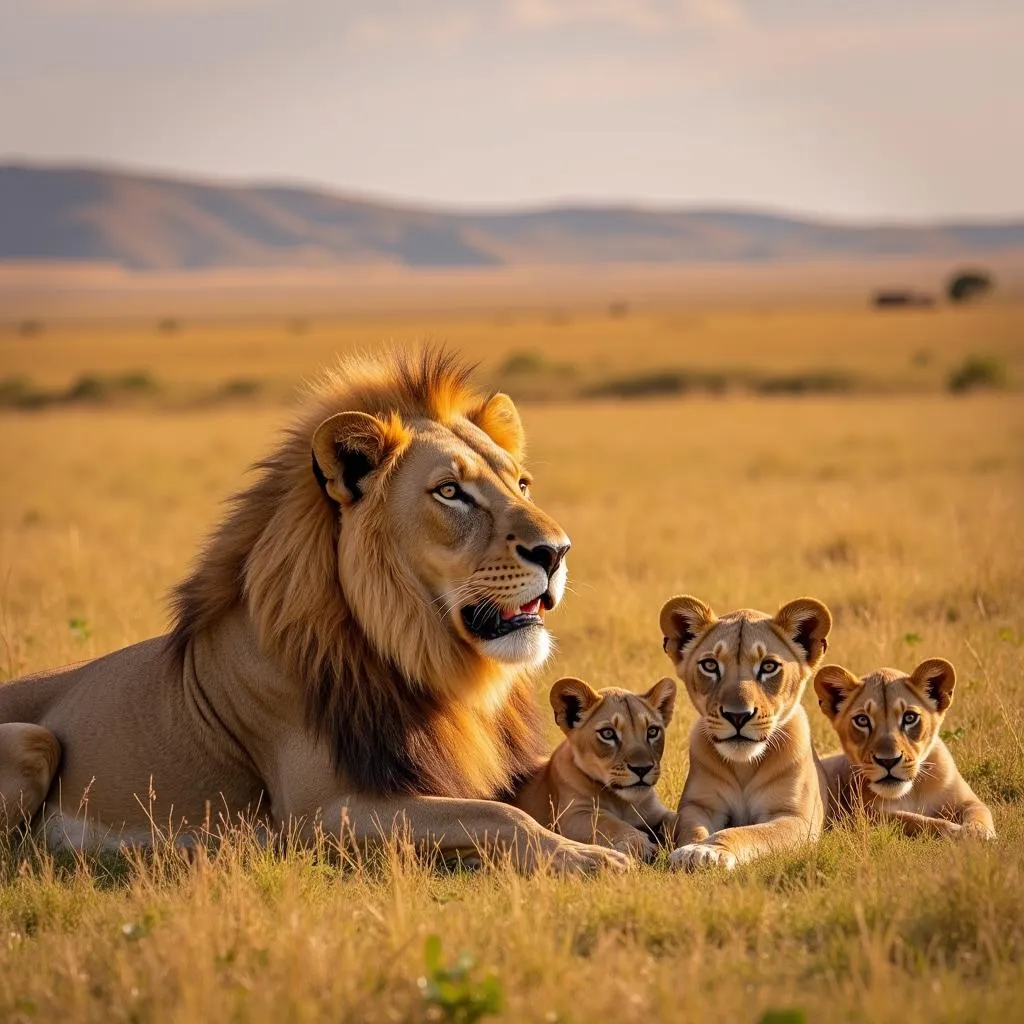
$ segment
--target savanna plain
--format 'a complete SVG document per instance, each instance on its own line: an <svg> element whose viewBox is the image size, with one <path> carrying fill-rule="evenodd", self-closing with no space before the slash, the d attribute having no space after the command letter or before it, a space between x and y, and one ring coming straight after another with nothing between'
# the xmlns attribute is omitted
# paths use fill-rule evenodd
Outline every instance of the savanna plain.
<svg viewBox="0 0 1024 1024"><path fill-rule="evenodd" d="M22 840L0 851L0 1017L5 1020L186 1021L641 1021L979 1021L1022 1019L1024 1000L1024 434L1024 305L994 302L974 307L876 312L857 307L601 309L194 322L169 318L0 324L0 679L96 655L166 630L168 588L182 576L226 499L287 421L299 383L341 352L432 337L481 362L478 379L521 398L537 499L572 535L571 592L550 620L558 652L535 680L540 700L560 674L642 690L669 672L656 619L666 597L689 591L722 611L745 605L770 610L805 593L826 601L836 620L827 658L861 672L944 655L960 673L944 735L966 778L993 810L1000 839L992 843L908 839L864 821L827 833L818 845L724 873L671 874L662 863L595 879L522 878L503 864L475 874L424 867L399 846L357 864L314 849L267 850L239 832L187 862L164 849L151 856L49 857ZM684 782L691 709L681 696L659 792L674 807ZM811 693L804 697L820 753L838 746Z"/></svg>

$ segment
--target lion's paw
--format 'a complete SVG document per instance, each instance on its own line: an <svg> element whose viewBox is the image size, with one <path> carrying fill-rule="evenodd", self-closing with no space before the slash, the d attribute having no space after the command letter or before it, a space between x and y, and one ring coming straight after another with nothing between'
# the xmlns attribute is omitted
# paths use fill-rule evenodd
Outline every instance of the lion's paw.
<svg viewBox="0 0 1024 1024"><path fill-rule="evenodd" d="M646 835L638 830L634 830L633 834L628 835L617 840L613 844L613 848L631 857L646 862L650 862L656 859L659 846Z"/></svg>
<svg viewBox="0 0 1024 1024"><path fill-rule="evenodd" d="M624 872L632 868L632 860L628 855L618 850L597 845L576 843L567 841L554 849L550 856L550 867L556 874L564 876L575 875L592 875L605 870Z"/></svg>
<svg viewBox="0 0 1024 1024"><path fill-rule="evenodd" d="M727 870L732 870L737 866L738 861L735 855L729 851L715 845L700 843L693 843L678 848L671 853L669 859L671 866L689 871L716 867L721 867Z"/></svg>

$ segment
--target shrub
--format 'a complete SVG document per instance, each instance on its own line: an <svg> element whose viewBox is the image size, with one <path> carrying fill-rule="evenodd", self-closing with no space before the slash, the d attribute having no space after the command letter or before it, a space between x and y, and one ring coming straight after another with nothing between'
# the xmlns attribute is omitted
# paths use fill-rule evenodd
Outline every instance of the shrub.
<svg viewBox="0 0 1024 1024"><path fill-rule="evenodd" d="M947 385L950 392L959 394L980 388L1001 388L1006 385L1007 377L1005 365L997 358L978 355L969 355L960 366L952 370L949 376Z"/></svg>
<svg viewBox="0 0 1024 1024"><path fill-rule="evenodd" d="M993 280L987 272L975 270L958 271L950 277L947 287L947 295L951 302L964 302L980 297L990 291L993 286Z"/></svg>

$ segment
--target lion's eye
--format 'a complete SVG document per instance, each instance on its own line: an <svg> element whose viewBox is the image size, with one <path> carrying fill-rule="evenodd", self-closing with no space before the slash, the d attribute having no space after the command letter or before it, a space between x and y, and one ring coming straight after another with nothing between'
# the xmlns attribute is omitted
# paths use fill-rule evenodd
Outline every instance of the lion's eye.
<svg viewBox="0 0 1024 1024"><path fill-rule="evenodd" d="M760 663L759 674L762 678L773 675L781 669L781 664L776 659L766 658Z"/></svg>
<svg viewBox="0 0 1024 1024"><path fill-rule="evenodd" d="M709 657L700 660L698 664L700 669L704 672L709 675L717 676L719 673L719 666L717 660L714 658Z"/></svg>
<svg viewBox="0 0 1024 1024"><path fill-rule="evenodd" d="M865 714L859 714L854 716L852 720L854 724L863 729L870 729L871 725L871 719Z"/></svg>
<svg viewBox="0 0 1024 1024"><path fill-rule="evenodd" d="M529 482L525 479L521 479L519 482L519 488L524 496L529 496Z"/></svg>
<svg viewBox="0 0 1024 1024"><path fill-rule="evenodd" d="M656 725L652 725L647 730L647 738L652 741L657 739L661 732L661 728Z"/></svg>
<svg viewBox="0 0 1024 1024"><path fill-rule="evenodd" d="M902 717L902 726L905 728L913 727L920 719L920 714L912 710L907 710Z"/></svg>
<svg viewBox="0 0 1024 1024"><path fill-rule="evenodd" d="M435 488L432 493L438 497L445 501L454 501L456 500L471 504L473 499L457 484L453 482L446 482Z"/></svg>
<svg viewBox="0 0 1024 1024"><path fill-rule="evenodd" d="M604 740L609 742L613 742L616 740L617 736L615 729L610 727L605 727L597 731L598 736Z"/></svg>

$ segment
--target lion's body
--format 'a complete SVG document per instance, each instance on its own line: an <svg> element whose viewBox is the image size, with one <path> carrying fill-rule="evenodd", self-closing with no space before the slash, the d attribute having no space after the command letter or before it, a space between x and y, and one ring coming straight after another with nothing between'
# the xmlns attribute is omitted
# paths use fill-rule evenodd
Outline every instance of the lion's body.
<svg viewBox="0 0 1024 1024"><path fill-rule="evenodd" d="M534 779L522 791L516 803L548 827L573 840L606 845L646 860L654 857L659 842L671 837L676 816L661 803L654 788L659 777L664 745L664 730L671 719L676 683L669 678L642 696L615 687L594 691L577 680L562 680L552 691L552 702L566 737ZM562 701L566 696L568 682L578 702L575 715L568 721ZM615 739L604 739L598 734L603 728L615 731ZM645 769L640 780L631 766Z"/></svg>
<svg viewBox="0 0 1024 1024"><path fill-rule="evenodd" d="M447 853L489 848L512 851L523 864L546 852L570 866L618 863L605 852L568 844L504 803L541 761L539 714L523 669L543 659L549 647L540 609L556 605L564 588L566 536L530 501L520 467L523 431L506 396L483 399L467 387L467 372L447 356L430 354L347 365L323 383L250 487L237 495L190 577L177 589L174 631L88 663L0 687L0 798L37 822L51 844L87 848L148 839L153 830L187 835L207 822L249 813L280 829L318 821L363 843L394 828L409 829L419 845ZM59 743L61 758L39 805L38 736L25 726L41 727Z"/></svg>
<svg viewBox="0 0 1024 1024"><path fill-rule="evenodd" d="M909 675L893 669L881 669L859 680L840 666L825 666L815 676L815 688L822 708L835 729L845 753L829 758L832 814L840 818L844 813L863 811L870 818L895 822L906 834L996 838L991 812L967 784L939 732L952 697L956 672L944 659L928 659Z"/></svg>
<svg viewBox="0 0 1024 1024"><path fill-rule="evenodd" d="M799 702L808 676L824 650L831 621L827 608L806 598L785 606L775 617L745 609L717 618L706 605L689 596L670 600L660 616L667 649L699 715L690 738L690 768L679 805L673 863L688 868L717 864L727 867L818 839L824 821L823 786L808 720Z"/></svg>

